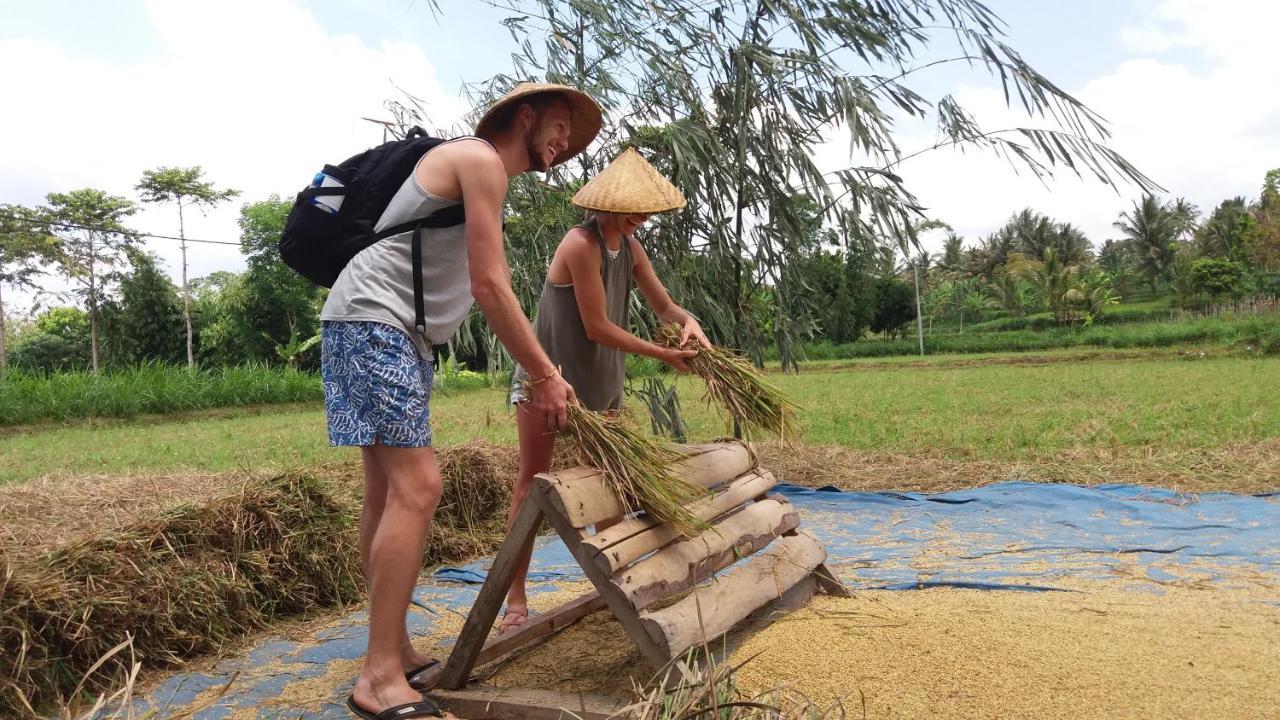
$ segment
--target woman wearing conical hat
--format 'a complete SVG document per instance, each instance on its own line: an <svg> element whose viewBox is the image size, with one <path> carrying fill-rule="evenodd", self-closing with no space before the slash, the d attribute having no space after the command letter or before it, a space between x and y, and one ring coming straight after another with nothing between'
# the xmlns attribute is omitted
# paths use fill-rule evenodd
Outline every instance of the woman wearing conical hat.
<svg viewBox="0 0 1280 720"><path fill-rule="evenodd" d="M685 360L696 352L664 348L629 333L628 301L633 286L638 288L661 323L681 323L684 339L693 338L709 346L698 320L672 301L634 233L654 214L683 207L686 203L680 191L630 147L576 193L571 202L588 211L587 219L567 232L555 252L546 277L534 325L537 338L585 407L595 411L618 411L622 397L627 353L656 358L686 372ZM547 432L545 421L523 408L525 383L530 379L523 369L517 366L513 380L512 402L516 404L520 454L519 471L507 524L511 524L536 475L549 469L556 435ZM525 580L528 564L527 556L509 592L507 610L499 629L504 631L527 621Z"/></svg>

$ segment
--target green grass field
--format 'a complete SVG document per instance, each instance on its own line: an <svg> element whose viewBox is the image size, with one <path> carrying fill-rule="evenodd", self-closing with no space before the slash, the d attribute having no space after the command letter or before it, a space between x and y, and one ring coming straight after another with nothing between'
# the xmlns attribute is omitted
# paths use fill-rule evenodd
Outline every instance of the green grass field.
<svg viewBox="0 0 1280 720"><path fill-rule="evenodd" d="M1274 400L1274 388L1280 387L1280 360L1225 356L1191 360L1165 354L1122 358L1077 352L1041 355L959 357L909 364L902 359L804 371L800 374L769 376L801 405L806 443L838 445L862 452L930 455L955 460L1030 461L1063 452L1159 449L1163 451L1213 448L1280 438L1280 404ZM353 460L356 450L327 448L322 408L316 402L115 421L15 428L0 435L0 482L19 481L43 475L197 472L276 468ZM433 400L433 429L436 446L445 447L472 439L514 443L514 424L500 388L459 392ZM724 422L700 401L701 386L688 378L681 380L681 398L693 441L727 435ZM643 409L632 405L637 418L647 422Z"/></svg>

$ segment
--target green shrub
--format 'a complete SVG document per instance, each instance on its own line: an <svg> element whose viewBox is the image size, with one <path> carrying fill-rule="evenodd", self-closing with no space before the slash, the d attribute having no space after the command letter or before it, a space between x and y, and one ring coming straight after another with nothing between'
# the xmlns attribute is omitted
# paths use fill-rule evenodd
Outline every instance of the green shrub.
<svg viewBox="0 0 1280 720"><path fill-rule="evenodd" d="M0 379L0 426L52 420L61 421L92 417L131 417L139 415L221 407L321 400L324 396L319 375L284 367L254 364L207 369L151 363L96 375L86 372L61 372L43 373L12 371Z"/></svg>

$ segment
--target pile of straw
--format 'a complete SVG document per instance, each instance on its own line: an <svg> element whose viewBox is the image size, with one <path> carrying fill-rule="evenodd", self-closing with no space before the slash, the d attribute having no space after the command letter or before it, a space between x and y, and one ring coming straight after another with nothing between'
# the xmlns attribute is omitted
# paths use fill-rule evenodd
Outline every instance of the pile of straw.
<svg viewBox="0 0 1280 720"><path fill-rule="evenodd" d="M356 539L362 480L357 467L346 464L272 476L244 474L216 476L75 479L38 481L0 489L0 648L0 717L29 716L54 705L72 702L82 677L89 676L79 691L91 693L119 686L134 673L130 659L110 652L129 637L143 667L169 667L193 656L218 650L277 619L358 600L364 590ZM470 444L437 453L445 481L444 493L424 558L424 565L459 561L494 551L501 541L508 494L516 466L511 450ZM103 657L110 658L94 673L87 672Z"/></svg>
<svg viewBox="0 0 1280 720"><path fill-rule="evenodd" d="M724 348L703 346L693 338L680 345L682 331L680 325L672 323L660 326L654 336L658 343L667 347L698 351L698 354L685 361L689 368L705 382L707 403L713 400L725 409L731 419L737 420L745 429L756 427L775 434L784 439L796 436L796 405L777 388L765 380L762 374L744 358Z"/></svg>
<svg viewBox="0 0 1280 720"><path fill-rule="evenodd" d="M686 536L694 536L710 526L691 514L684 506L705 494L705 490L674 474L669 466L685 454L677 446L637 430L620 418L590 411L576 403L569 405L566 432L580 450L585 463L601 471L604 478L630 512L642 510Z"/></svg>
<svg viewBox="0 0 1280 720"><path fill-rule="evenodd" d="M0 546L5 584L0 599L0 641L7 650L0 657L0 715L33 713L43 705L63 699L91 666L131 633L142 662L151 666L175 664L183 658L212 651L279 616L357 599L360 591L359 562L353 529L357 509L349 493L345 499L322 479L304 474L250 480L205 503L174 506L66 544L43 549ZM89 691L113 684L127 668L117 666L91 677Z"/></svg>

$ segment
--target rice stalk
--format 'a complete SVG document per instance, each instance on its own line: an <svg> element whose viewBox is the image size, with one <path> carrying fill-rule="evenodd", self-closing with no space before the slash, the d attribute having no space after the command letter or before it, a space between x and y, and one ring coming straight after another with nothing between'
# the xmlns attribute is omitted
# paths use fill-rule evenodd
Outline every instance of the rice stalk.
<svg viewBox="0 0 1280 720"><path fill-rule="evenodd" d="M694 648L683 656L673 661L648 685L634 687L634 701L619 710L612 718L636 720L689 720L713 718L717 720L843 720L847 715L842 703L837 702L829 706L818 705L796 690L782 685L757 695L748 695L737 686L735 675L744 664L732 665L716 661L715 656L705 648Z"/></svg>
<svg viewBox="0 0 1280 720"><path fill-rule="evenodd" d="M744 358L729 350L715 346L705 347L692 338L680 345L682 330L678 324L671 323L658 327L655 337L658 343L667 347L698 351L697 355L687 359L686 363L693 372L703 379L706 389L705 400L710 404L713 400L723 407L728 416L747 428L754 427L776 434L782 439L795 438L797 425L795 412L798 408L780 389L765 380L762 374Z"/></svg>
<svg viewBox="0 0 1280 720"><path fill-rule="evenodd" d="M709 524L695 516L684 506L705 494L705 490L674 474L670 466L685 455L677 446L636 430L619 418L591 411L575 402L568 407L566 433L580 449L586 463L600 471L630 513L641 510L685 536L692 536L709 528Z"/></svg>

